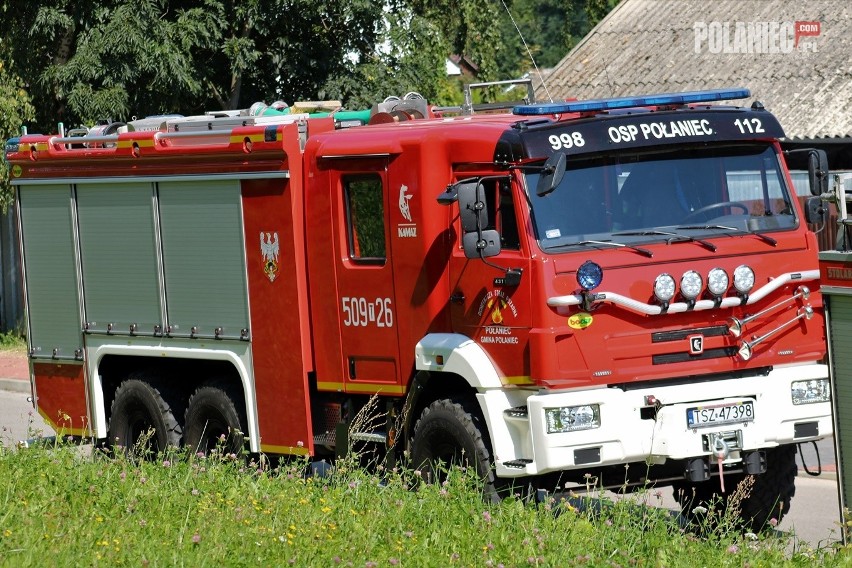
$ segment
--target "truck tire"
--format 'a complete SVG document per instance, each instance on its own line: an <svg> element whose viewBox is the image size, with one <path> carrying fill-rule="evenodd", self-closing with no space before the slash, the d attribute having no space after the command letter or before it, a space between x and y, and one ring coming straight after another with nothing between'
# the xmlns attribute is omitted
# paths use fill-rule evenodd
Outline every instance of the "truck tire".
<svg viewBox="0 0 852 568"><path fill-rule="evenodd" d="M753 483L747 495L736 504L731 503L731 498L740 482L746 478L746 474L737 474L725 476L726 494L721 494L719 480L715 477L708 481L699 484L681 483L674 484L674 495L681 507L684 517L689 520L696 520L695 508L699 506L706 507L710 505L727 508L733 505L739 508L739 519L743 527L754 532L758 532L765 529L773 518L779 523L789 511L792 498L795 493L795 480L798 470L796 462L796 445L784 445L766 451L767 472L754 476Z"/></svg>
<svg viewBox="0 0 852 568"><path fill-rule="evenodd" d="M235 398L230 395L228 387L219 383L212 383L199 387L190 397L185 415L184 442L187 448L194 453L198 452L207 453L217 448L226 453L241 453L245 442L244 427L245 421L242 413L233 402Z"/></svg>
<svg viewBox="0 0 852 568"><path fill-rule="evenodd" d="M470 412L460 404L448 399L442 399L434 402L425 408L416 423L411 444L411 464L427 482L437 482L446 478L446 469L451 466L474 467L477 474L483 483L483 494L486 500L494 502L499 501L489 448L480 426L483 422L477 411Z"/></svg>
<svg viewBox="0 0 852 568"><path fill-rule="evenodd" d="M181 429L172 411L172 407L157 387L142 379L130 378L121 383L117 389L112 403L108 431L109 443L117 447L146 454L151 457L166 450L170 447L179 447L181 439ZM140 440L147 440L144 447L138 447ZM149 431L152 431L150 438L146 438Z"/></svg>
<svg viewBox="0 0 852 568"><path fill-rule="evenodd" d="M778 522L789 512L792 498L795 494L795 481L798 471L796 460L796 445L784 445L767 451L767 471L760 475L756 476L750 494L741 504L741 517L754 531L763 530L773 518Z"/></svg>

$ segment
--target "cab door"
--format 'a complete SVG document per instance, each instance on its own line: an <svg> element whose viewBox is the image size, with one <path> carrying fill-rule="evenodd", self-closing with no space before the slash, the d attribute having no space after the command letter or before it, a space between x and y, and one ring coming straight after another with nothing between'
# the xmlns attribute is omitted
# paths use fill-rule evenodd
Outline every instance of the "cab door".
<svg viewBox="0 0 852 568"><path fill-rule="evenodd" d="M453 330L476 341L490 357L504 384L522 385L531 384L530 373L529 339L532 320L530 298L533 276L530 271L529 252L522 240L517 206L508 181L491 179L486 176L483 185L487 196L488 228L498 230L501 240L501 253L487 260L467 259L460 245L455 247L451 260L452 305L451 312ZM520 283L515 286L501 284L500 279L509 268L521 271Z"/></svg>
<svg viewBox="0 0 852 568"><path fill-rule="evenodd" d="M401 393L399 361L398 325L389 226L389 202L387 159L352 160L353 164L337 163L331 174L332 191L339 193L334 199L337 210L335 226L338 232L336 240L338 251L336 258L337 291L336 308L340 327L343 391L354 393Z"/></svg>

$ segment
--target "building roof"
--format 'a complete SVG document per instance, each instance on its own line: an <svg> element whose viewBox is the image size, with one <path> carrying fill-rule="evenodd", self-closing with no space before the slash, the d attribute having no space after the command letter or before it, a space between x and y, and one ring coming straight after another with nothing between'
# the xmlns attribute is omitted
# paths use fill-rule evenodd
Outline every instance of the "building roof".
<svg viewBox="0 0 852 568"><path fill-rule="evenodd" d="M744 86L751 90L752 98L734 104L747 106L757 99L778 117L789 139L852 138L852 3L836 0L791 1L787 0L623 0L545 77L547 88L539 87L536 94L539 100L572 98L583 99Z"/></svg>

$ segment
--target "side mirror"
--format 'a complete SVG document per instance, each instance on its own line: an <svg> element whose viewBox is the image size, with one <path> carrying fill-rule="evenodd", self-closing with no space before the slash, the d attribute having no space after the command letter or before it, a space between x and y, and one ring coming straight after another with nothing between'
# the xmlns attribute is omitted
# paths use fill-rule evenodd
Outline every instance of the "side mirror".
<svg viewBox="0 0 852 568"><path fill-rule="evenodd" d="M810 149L808 152L808 173L809 187L812 195L820 195L828 191L829 177L829 169L827 155L824 150L816 149Z"/></svg>
<svg viewBox="0 0 852 568"><path fill-rule="evenodd" d="M544 196L552 192L561 182L565 174L567 159L564 153L560 152L550 156L546 161L540 174L536 189L536 193L539 197Z"/></svg>
<svg viewBox="0 0 852 568"><path fill-rule="evenodd" d="M472 259L477 258L484 258L498 255L501 251L501 244L499 231L493 230L484 230L480 232L466 232L463 236L462 243L465 256Z"/></svg>
<svg viewBox="0 0 852 568"><path fill-rule="evenodd" d="M821 224L826 222L827 212L826 206L820 197L810 197L805 202L805 212L806 222L812 224Z"/></svg>
<svg viewBox="0 0 852 568"><path fill-rule="evenodd" d="M479 179L467 182L462 182L458 184L458 200L462 229L465 233L478 231L488 226L488 213L486 205L485 190Z"/></svg>

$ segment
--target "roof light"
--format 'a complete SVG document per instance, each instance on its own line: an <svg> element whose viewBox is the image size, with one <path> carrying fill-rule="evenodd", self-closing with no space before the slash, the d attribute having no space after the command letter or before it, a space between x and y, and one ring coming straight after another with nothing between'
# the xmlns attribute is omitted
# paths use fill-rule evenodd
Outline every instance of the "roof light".
<svg viewBox="0 0 852 568"><path fill-rule="evenodd" d="M519 115L544 115L577 112L589 112L639 107L697 103L749 98L750 90L746 88L728 88L711 90L656 94L633 97L622 97L606 99L595 99L580 101L535 104L531 105L521 105L514 107L513 113Z"/></svg>

